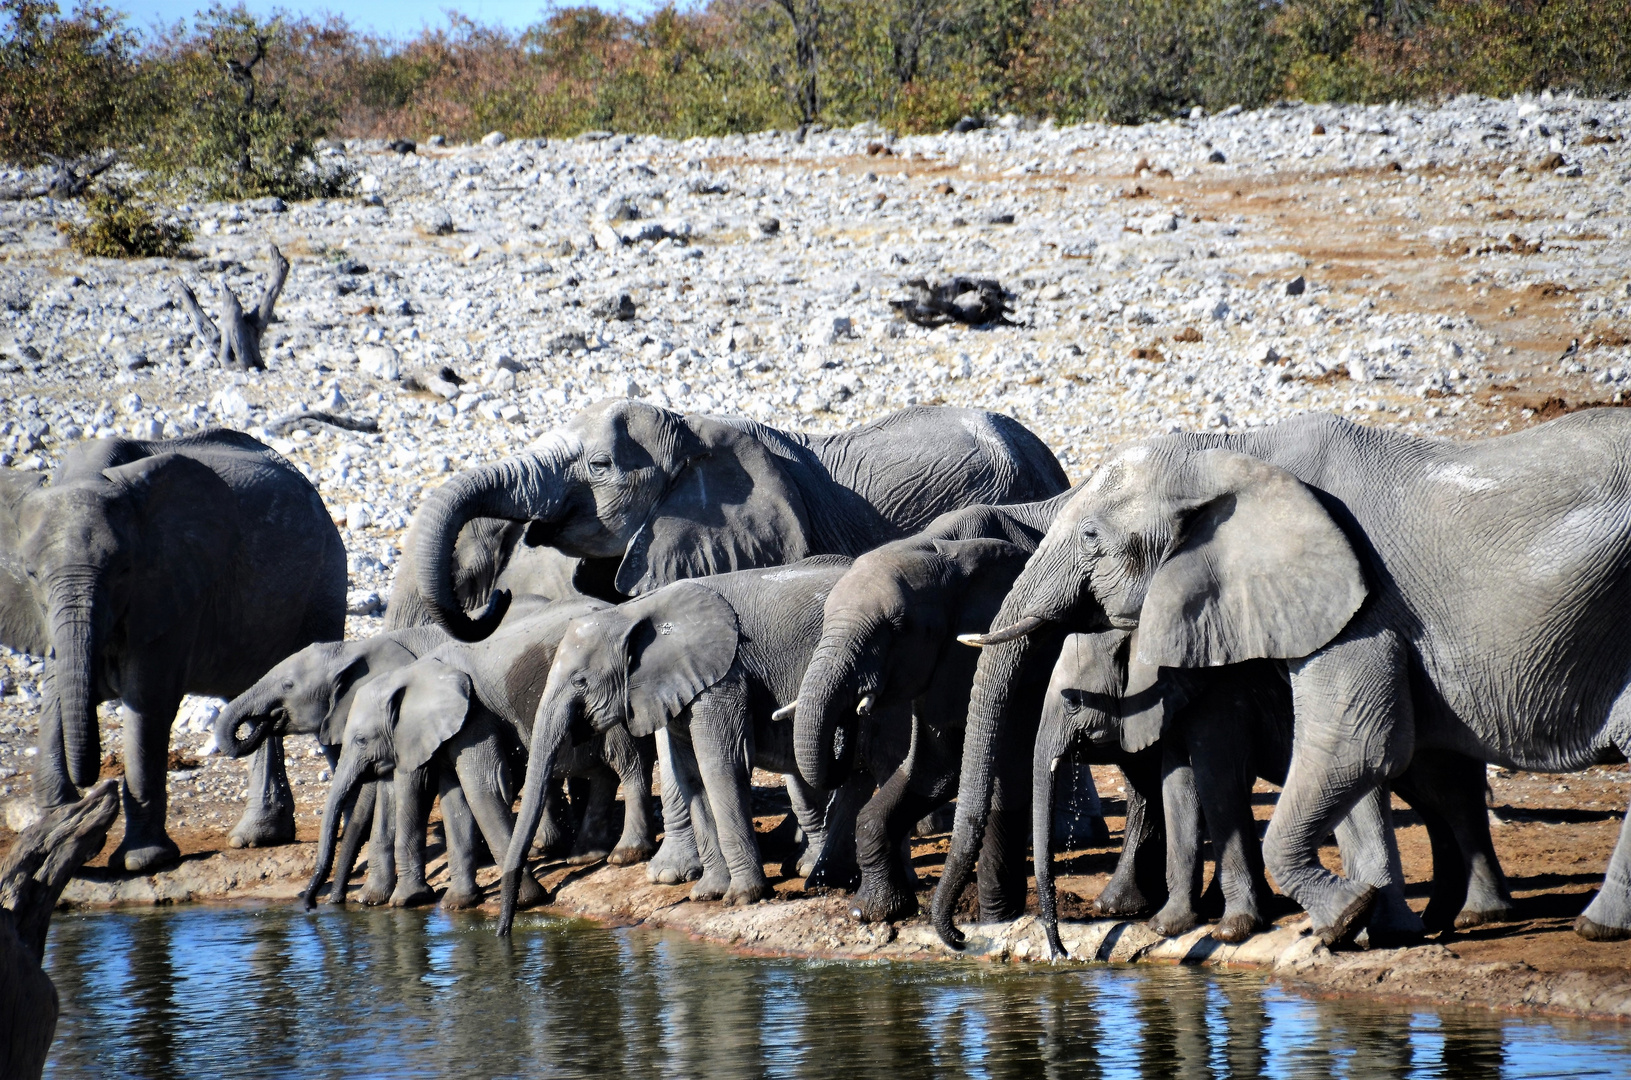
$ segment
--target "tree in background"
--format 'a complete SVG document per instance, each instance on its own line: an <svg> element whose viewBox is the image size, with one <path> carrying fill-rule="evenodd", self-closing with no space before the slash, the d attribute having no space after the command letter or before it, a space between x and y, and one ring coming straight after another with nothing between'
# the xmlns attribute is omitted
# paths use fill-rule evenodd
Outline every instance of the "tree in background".
<svg viewBox="0 0 1631 1080"><path fill-rule="evenodd" d="M50 159L70 161L108 149L124 141L120 121L127 111L137 43L117 12L95 4L81 4L69 18L62 17L56 4L45 0L0 0L0 158L30 166Z"/></svg>

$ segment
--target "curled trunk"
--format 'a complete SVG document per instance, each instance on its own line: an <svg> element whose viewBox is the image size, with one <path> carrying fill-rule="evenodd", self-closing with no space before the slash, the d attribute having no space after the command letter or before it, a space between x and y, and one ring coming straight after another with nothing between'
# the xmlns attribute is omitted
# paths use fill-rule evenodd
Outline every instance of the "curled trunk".
<svg viewBox="0 0 1631 1080"><path fill-rule="evenodd" d="M460 640L475 641L489 635L503 616L505 603L496 592L485 610L474 619L467 615L456 592L454 577L454 551L460 531L475 517L490 517L513 521L552 520L561 512L564 494L561 472L565 462L560 454L538 454L506 460L460 473L428 498L416 517L413 559L417 589L435 622Z"/></svg>
<svg viewBox="0 0 1631 1080"><path fill-rule="evenodd" d="M795 762L807 783L824 790L833 790L842 785L848 771L847 764L835 750L840 729L847 728L846 735L853 735L854 708L843 708L844 696L841 692L847 672L834 658L817 655L806 670L794 719ZM853 745L853 737L843 740L846 750Z"/></svg>
<svg viewBox="0 0 1631 1080"><path fill-rule="evenodd" d="M248 695L241 695L223 708L216 720L214 730L216 745L229 757L235 759L245 757L256 751L274 729L274 719L258 700L251 700ZM240 739L237 731L248 726L248 735Z"/></svg>

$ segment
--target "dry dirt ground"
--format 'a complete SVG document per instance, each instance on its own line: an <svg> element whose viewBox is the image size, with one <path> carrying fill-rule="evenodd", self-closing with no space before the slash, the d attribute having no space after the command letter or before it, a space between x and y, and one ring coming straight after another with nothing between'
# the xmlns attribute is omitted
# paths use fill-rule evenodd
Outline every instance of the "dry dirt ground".
<svg viewBox="0 0 1631 1080"><path fill-rule="evenodd" d="M1524 257L1543 217L1553 235L1569 206L1552 177L1489 176L1494 192L1435 208L1435 213L1486 222L1493 250L1445 249L1426 239L1399 240L1404 224L1420 231L1419 202L1400 197L1396 174L1380 169L1346 172L1341 202L1358 193L1357 213L1339 209L1329 175L1282 173L1267 181L1163 178L1145 171L1120 178L1130 202L1146 199L1199 218L1226 214L1306 260L1334 292L1371 297L1378 309L1470 316L1502 343L1499 383L1446 403L1435 433L1464 438L1515 429L1591 404L1618 405L1618 394L1565 363L1565 350L1577 341L1575 356L1624 347L1631 327L1603 320L1574 300L1566 267L1602 259L1601 237L1587 229L1545 243L1557 279L1514 290L1492 287L1483 275L1493 262ZM1316 987L1466 1000L1501 1007L1530 1006L1631 1017L1631 943L1595 944L1578 939L1568 927L1601 879L1631 795L1631 774L1623 765L1567 775L1493 773L1491 827L1523 921L1441 936L1428 946L1368 961L1310 957L1291 931L1280 932L1283 949L1259 962ZM302 841L292 847L256 852L231 852L226 835L239 815L247 763L191 758L205 736L198 732L181 740L171 783L173 835L186 855L182 869L147 879L120 880L96 859L65 898L80 903L139 902L254 896L293 899L308 875L327 774L305 739L289 747ZM550 867L547 878L562 908L607 917L653 919L745 947L790 952L942 956L920 919L894 930L857 928L840 898L816 898L732 914L713 904L688 904L682 887L646 887L641 869ZM1080 920L1113 866L1120 828L1119 775L1099 769L1113 847L1067 854L1060 883L1064 917ZM1412 903L1425 906L1430 865L1425 829L1401 806L1396 817ZM938 873L947 837L931 835L913 848L925 902ZM8 700L0 720L0 737L17 748L32 742L31 710ZM1093 947L1095 955L1175 957L1171 948L1132 950L1130 929ZM1152 327L1143 347L1166 353L1183 347L1179 327ZM0 800L26 793L26 757L14 749L23 772L0 770ZM800 880L784 877L774 865L779 901L803 897ZM1017 932L982 951L1018 956ZM1069 199L1069 182L1061 178L1037 197ZM1273 799L1263 787L1257 815L1266 822ZM859 158L847 168L884 170L879 160ZM104 728L104 747L118 750L115 724ZM1391 387L1375 395L1418 401ZM1191 958L1208 953L1184 939ZM1300 916L1286 912L1280 923L1293 927ZM13 836L0 830L0 850Z"/></svg>

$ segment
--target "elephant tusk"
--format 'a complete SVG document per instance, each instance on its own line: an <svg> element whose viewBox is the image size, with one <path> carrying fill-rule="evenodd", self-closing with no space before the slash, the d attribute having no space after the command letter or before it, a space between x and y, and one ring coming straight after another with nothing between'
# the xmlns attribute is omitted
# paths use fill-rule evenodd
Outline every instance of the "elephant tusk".
<svg viewBox="0 0 1631 1080"><path fill-rule="evenodd" d="M1045 617L1033 615L1024 618L1008 627L985 634L968 634L958 635L958 641L964 644L983 648L989 646L1008 643L1027 636L1048 622Z"/></svg>
<svg viewBox="0 0 1631 1080"><path fill-rule="evenodd" d="M793 717L796 711L798 704L797 698L795 700L776 710L770 715L773 722L781 722Z"/></svg>
<svg viewBox="0 0 1631 1080"><path fill-rule="evenodd" d="M857 704L856 711L857 715L861 717L867 717L871 714L874 703L874 698L870 693L861 698Z"/></svg>

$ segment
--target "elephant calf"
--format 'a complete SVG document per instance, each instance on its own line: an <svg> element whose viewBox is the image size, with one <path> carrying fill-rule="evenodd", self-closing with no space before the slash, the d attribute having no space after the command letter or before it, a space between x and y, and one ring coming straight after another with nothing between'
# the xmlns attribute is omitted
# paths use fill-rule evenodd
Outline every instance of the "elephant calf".
<svg viewBox="0 0 1631 1080"><path fill-rule="evenodd" d="M845 839L823 811L827 800L797 774L791 725L773 721L772 714L796 697L801 678L820 634L824 600L852 563L847 557L819 556L782 568L743 571L680 582L579 620L566 635L539 705L517 833L504 860L504 909L499 932L507 933L525 881L526 835L542 813L542 781L567 746L588 729L610 732L622 727L639 736L667 729L675 782L686 799L704 871L691 896L750 904L770 894L754 832L750 801L750 769L758 767L786 773L789 795L811 850L830 860Z"/></svg>
<svg viewBox="0 0 1631 1080"><path fill-rule="evenodd" d="M563 634L574 619L607 608L603 602L589 599L555 603L528 598L513 605L499 631L479 644L448 642L416 662L381 675L357 691L324 815L317 868L305 901L311 906L332 869L339 819L354 806L367 779L391 779L396 809L395 842L398 881L389 903L404 907L433 899L424 871L425 824L432 783L441 791L445 814L457 787L492 852L510 847L514 782L531 730L531 721ZM579 840L587 844L606 843L619 780L625 793L624 832L609 856L614 863L634 862L656 850L650 800L651 751L620 729L600 735L553 764L552 770L590 776L592 792ZM450 819L450 860L454 881L441 901L445 908L469 907L478 903L471 841L455 853ZM521 899L534 902L544 895L534 880ZM539 822L533 821L520 841L527 847Z"/></svg>
<svg viewBox="0 0 1631 1080"><path fill-rule="evenodd" d="M33 793L41 810L73 802L100 775L101 757L96 705L117 698L125 708L124 839L109 864L137 873L175 862L180 852L165 830L167 746L177 707L184 693L231 697L251 686L269 667L312 642L342 638L347 575L344 545L314 486L271 448L239 432L218 430L171 441L93 440L72 446L49 486L2 491L27 589L0 589L6 603L22 606L0 616L4 633L31 639L20 646L49 655ZM249 810L233 835L242 844L285 842L293 838L293 800L283 773L281 738L273 735L262 749Z"/></svg>

